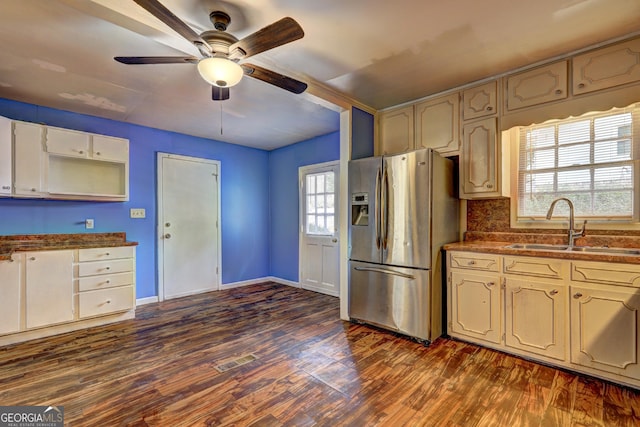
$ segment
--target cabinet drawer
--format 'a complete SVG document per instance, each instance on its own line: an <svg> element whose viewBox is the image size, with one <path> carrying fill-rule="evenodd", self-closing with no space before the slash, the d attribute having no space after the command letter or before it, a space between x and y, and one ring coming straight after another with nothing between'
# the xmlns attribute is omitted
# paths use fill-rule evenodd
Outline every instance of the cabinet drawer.
<svg viewBox="0 0 640 427"><path fill-rule="evenodd" d="M567 275L563 273L562 262L563 261L544 258L512 257L504 257L503 264L503 272L507 274L533 276L560 279L562 279Z"/></svg>
<svg viewBox="0 0 640 427"><path fill-rule="evenodd" d="M78 289L80 292L121 286L134 284L134 277L133 272L128 272L126 273L111 274L105 275L83 277L78 280Z"/></svg>
<svg viewBox="0 0 640 427"><path fill-rule="evenodd" d="M134 289L132 285L123 287L108 289L83 292L78 295L79 299L79 317L82 318L97 316L133 309L135 305L134 298Z"/></svg>
<svg viewBox="0 0 640 427"><path fill-rule="evenodd" d="M496 255L467 252L450 252L450 264L452 268L460 268L474 270L499 272L499 256Z"/></svg>
<svg viewBox="0 0 640 427"><path fill-rule="evenodd" d="M571 279L578 282L607 284L640 288L640 265L619 264L590 262L572 262L571 267Z"/></svg>
<svg viewBox="0 0 640 427"><path fill-rule="evenodd" d="M79 251L79 262L92 261L99 261L113 259L132 258L134 255L134 246L125 246L123 247L113 247L101 248L81 249Z"/></svg>
<svg viewBox="0 0 640 427"><path fill-rule="evenodd" d="M78 277L101 275L133 271L133 259L119 259L117 260L100 261L92 262L87 262L78 264Z"/></svg>

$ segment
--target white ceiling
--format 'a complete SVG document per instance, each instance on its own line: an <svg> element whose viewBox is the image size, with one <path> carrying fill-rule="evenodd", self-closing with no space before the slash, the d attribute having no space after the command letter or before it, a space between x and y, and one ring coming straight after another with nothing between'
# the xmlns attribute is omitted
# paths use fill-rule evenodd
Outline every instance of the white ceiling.
<svg viewBox="0 0 640 427"><path fill-rule="evenodd" d="M213 10L225 10L233 19L227 31L241 38L287 15L297 20L305 31L305 38L252 57L249 61L310 83L310 90L298 96L248 77L231 89L231 100L213 102L209 86L200 78L193 64L128 66L113 61L113 56L199 56L195 48L131 0L0 0L0 97L269 150L338 130L338 108L322 99L352 100L364 108L380 109L399 104L579 49L640 31L640 0L394 0L333 0L311 1L289 0L159 0L198 33L213 28L207 16Z"/></svg>

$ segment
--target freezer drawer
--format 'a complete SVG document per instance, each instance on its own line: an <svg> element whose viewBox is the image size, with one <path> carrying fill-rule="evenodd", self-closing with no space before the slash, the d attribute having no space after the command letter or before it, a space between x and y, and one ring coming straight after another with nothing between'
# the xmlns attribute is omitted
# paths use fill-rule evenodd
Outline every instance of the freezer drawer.
<svg viewBox="0 0 640 427"><path fill-rule="evenodd" d="M431 293L430 270L404 268L351 261L349 275L349 315L351 319L368 323L392 330L423 340L431 341L431 310L430 297Z"/></svg>

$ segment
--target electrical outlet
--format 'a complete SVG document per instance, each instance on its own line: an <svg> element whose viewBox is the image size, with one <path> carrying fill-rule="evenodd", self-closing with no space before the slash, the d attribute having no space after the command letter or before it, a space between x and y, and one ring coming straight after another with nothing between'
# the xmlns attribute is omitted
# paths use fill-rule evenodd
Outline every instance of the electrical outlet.
<svg viewBox="0 0 640 427"><path fill-rule="evenodd" d="M143 208L131 208L130 211L130 218L137 218L135 219L145 218L146 216L146 210Z"/></svg>
<svg viewBox="0 0 640 427"><path fill-rule="evenodd" d="M94 219L86 219L85 222L85 228L88 229L94 229Z"/></svg>

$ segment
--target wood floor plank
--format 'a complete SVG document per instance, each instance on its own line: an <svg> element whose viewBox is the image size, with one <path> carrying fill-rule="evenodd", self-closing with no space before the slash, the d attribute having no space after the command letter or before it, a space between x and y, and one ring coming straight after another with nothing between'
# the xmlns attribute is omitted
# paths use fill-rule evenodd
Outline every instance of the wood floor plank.
<svg viewBox="0 0 640 427"><path fill-rule="evenodd" d="M0 405L64 405L67 426L123 426L172 427L213 425L226 426L351 426L459 426L463 427L508 426L640 426L640 392L451 339L440 338L427 347L398 334L363 325L340 321L338 299L270 282L239 288L203 294L138 307L136 319L0 348ZM251 354L256 358L221 372L216 368Z"/></svg>

